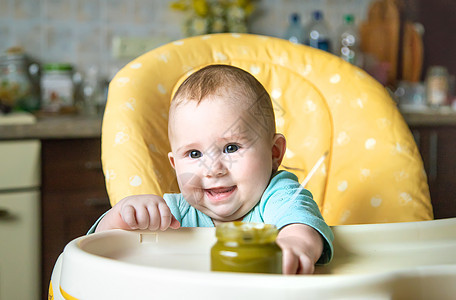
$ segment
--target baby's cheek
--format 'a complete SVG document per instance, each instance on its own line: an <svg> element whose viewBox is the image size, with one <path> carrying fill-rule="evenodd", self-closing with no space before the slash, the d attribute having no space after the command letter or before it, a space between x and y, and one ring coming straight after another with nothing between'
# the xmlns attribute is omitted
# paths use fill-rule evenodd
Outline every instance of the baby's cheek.
<svg viewBox="0 0 456 300"><path fill-rule="evenodd" d="M182 190L187 189L191 189L196 188L201 186L201 179L197 174L189 172L185 172L177 175L177 179L179 186Z"/></svg>
<svg viewBox="0 0 456 300"><path fill-rule="evenodd" d="M184 198L189 202L194 203L198 203L199 199L201 199L202 195L201 182L201 178L197 175L193 173L182 173L177 176L177 178L180 190Z"/></svg>
<svg viewBox="0 0 456 300"><path fill-rule="evenodd" d="M194 189L192 190L188 190L182 191L182 194L186 201L192 206L193 206L198 209L201 207L199 206L203 206L203 191L200 189Z"/></svg>

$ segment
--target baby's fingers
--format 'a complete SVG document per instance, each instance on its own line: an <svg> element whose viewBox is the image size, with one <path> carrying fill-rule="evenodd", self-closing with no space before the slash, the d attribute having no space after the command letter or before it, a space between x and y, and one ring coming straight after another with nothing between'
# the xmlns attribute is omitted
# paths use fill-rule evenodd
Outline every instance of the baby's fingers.
<svg viewBox="0 0 456 300"><path fill-rule="evenodd" d="M160 203L158 206L159 213L160 217L160 227L159 225L160 230L165 230L170 227L174 229L180 228L180 224L175 218L172 214L168 206L164 203Z"/></svg>
<svg viewBox="0 0 456 300"><path fill-rule="evenodd" d="M149 207L138 207L136 210L136 219L138 226L137 230L138 229L144 230L149 228L154 225L153 224L154 220L150 217L155 214L157 213L151 212Z"/></svg>
<svg viewBox="0 0 456 300"><path fill-rule="evenodd" d="M129 205L122 207L121 213L121 217L128 227L130 229L138 229L138 223L136 217L136 212L134 207L130 205Z"/></svg>
<svg viewBox="0 0 456 300"><path fill-rule="evenodd" d="M179 221L173 216L172 215L171 225L170 223L170 228L175 229L176 229L180 228L181 225Z"/></svg>
<svg viewBox="0 0 456 300"><path fill-rule="evenodd" d="M302 254L298 256L290 249L286 249L282 251L283 257L283 263L282 261L283 269L283 274L313 274L315 269L314 265L310 258L306 255Z"/></svg>
<svg viewBox="0 0 456 300"><path fill-rule="evenodd" d="M282 249L282 270L283 274L297 274L299 266L299 261L291 249Z"/></svg>
<svg viewBox="0 0 456 300"><path fill-rule="evenodd" d="M315 266L311 260L307 255L300 255L299 259L299 263L298 274L313 274L315 270Z"/></svg>

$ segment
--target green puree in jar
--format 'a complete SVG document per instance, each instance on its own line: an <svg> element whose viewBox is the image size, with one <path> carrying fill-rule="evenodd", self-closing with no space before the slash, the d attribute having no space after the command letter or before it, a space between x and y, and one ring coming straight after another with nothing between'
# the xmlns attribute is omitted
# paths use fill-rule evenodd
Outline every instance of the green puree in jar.
<svg viewBox="0 0 456 300"><path fill-rule="evenodd" d="M278 232L277 228L273 225L258 223L229 222L221 224L216 227L216 233L217 241L211 250L211 271L259 273L273 273L278 274L282 273L282 253L280 248L275 242Z"/></svg>

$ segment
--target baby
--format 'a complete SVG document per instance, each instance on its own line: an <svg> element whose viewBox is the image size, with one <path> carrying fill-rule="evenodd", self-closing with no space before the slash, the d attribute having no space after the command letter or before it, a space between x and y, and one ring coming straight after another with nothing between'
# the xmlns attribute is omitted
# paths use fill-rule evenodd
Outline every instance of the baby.
<svg viewBox="0 0 456 300"><path fill-rule="evenodd" d="M220 223L233 221L260 222L277 225L279 231L277 242L283 253L283 274L312 274L316 263L329 263L333 252L332 244L333 236L331 230L324 221L310 192L304 189L293 198L300 185L295 175L285 171L278 171L286 149L286 140L282 134L276 133L274 113L271 100L266 90L252 75L236 67L225 65L210 65L189 76L176 91L170 107L168 129L171 151L168 155L170 163L175 170L181 194L149 195L137 195L124 198L111 208L93 227L98 231L117 228L130 230L137 229L164 230L168 228L191 227L212 227Z"/></svg>

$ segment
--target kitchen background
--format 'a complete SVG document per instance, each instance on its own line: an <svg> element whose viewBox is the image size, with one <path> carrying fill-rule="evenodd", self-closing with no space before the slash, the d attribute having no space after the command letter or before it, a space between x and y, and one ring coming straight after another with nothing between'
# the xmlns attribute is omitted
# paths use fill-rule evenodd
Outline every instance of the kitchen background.
<svg viewBox="0 0 456 300"><path fill-rule="evenodd" d="M170 0L78 0L0 0L0 52L4 52L7 48L14 46L22 46L28 54L42 63L63 62L74 64L82 72L95 65L103 76L109 78L127 61L113 57L111 49L113 37L156 37L157 42L175 40L184 37L181 29L184 18L184 13L170 9ZM310 21L312 11L319 9L324 11L324 16L332 30L336 30L342 23L344 14L353 13L357 23L364 19L367 7L372 0L285 0L281 1L271 0L256 1L257 8L251 19L250 31L254 33L282 37L288 25L289 15L294 12L300 13L304 24Z"/></svg>
<svg viewBox="0 0 456 300"><path fill-rule="evenodd" d="M21 47L31 59L43 65L47 63L70 63L83 77L91 72L106 83L121 67L142 51L128 55L119 52L119 39L143 39L143 52L172 40L183 38L183 24L186 17L186 13L171 9L172 0L77 0L0 0L0 54L15 46ZM284 37L292 13L298 13L301 17L301 22L304 26L311 21L313 11L321 10L327 23L334 52L340 30L344 21L344 15L352 13L357 27L366 22L369 8L373 0L254 0L255 9L249 20L249 32L278 37ZM456 11L456 3L445 0L430 1L422 0L398 0L401 20L420 24L421 38L424 43L424 55L417 60L424 63L419 71L420 79L424 80L429 67L435 65L445 66L450 74L456 74L456 58L453 54L456 50L456 42L450 29L456 26L453 16ZM393 84L396 89L399 80Z"/></svg>
<svg viewBox="0 0 456 300"><path fill-rule="evenodd" d="M55 260L70 240L85 233L95 219L109 207L100 160L100 140L101 116L60 115L39 115L35 118L25 118L21 121L31 124L2 125L3 120L9 119L0 115L0 176L0 183L10 183L10 178L31 179L27 182L8 186L0 184L0 233L0 299L19 299L18 292L34 296L40 289L44 300ZM117 37L129 39L148 39L150 47L185 37L181 28L186 14L171 9L169 0L0 0L0 54L15 46L20 46L34 60L43 65L47 63L69 63L84 76L94 70L101 79L107 82L131 58L112 51ZM426 169L436 218L456 217L456 155L456 113L447 109L442 111L436 110L403 114L417 142ZM283 38L289 22L290 13L300 13L303 25L308 23L314 10L322 10L334 43L345 14L353 13L357 27L366 20L369 6L374 0L258 0L249 25L249 32ZM420 80L424 81L427 69L433 65L445 66L451 74L456 74L456 39L454 33L456 26L456 0L401 0L401 18L423 24L424 57ZM30 194L25 198L18 187ZM9 292L17 297L1 296ZM2 242L11 239L6 248ZM15 206L23 202L21 210ZM12 170L13 176L3 170Z"/></svg>

